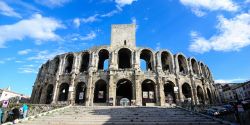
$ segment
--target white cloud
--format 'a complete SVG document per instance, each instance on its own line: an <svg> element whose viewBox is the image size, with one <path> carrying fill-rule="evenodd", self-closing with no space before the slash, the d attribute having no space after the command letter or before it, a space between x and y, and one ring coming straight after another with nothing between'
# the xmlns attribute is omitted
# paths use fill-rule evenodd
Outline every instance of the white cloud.
<svg viewBox="0 0 250 125"><path fill-rule="evenodd" d="M28 58L26 59L30 61L35 61L42 62L46 61L50 59L52 59L57 55L59 55L65 53L65 51L58 49L60 50L52 51L47 50L39 51L37 52L35 56L32 56Z"/></svg>
<svg viewBox="0 0 250 125"><path fill-rule="evenodd" d="M33 65L23 65L22 67L18 68L20 74L21 73L37 73L38 67Z"/></svg>
<svg viewBox="0 0 250 125"><path fill-rule="evenodd" d="M113 10L107 13L100 15L100 17L111 17L116 14L120 12L120 10L118 9L114 9L116 10Z"/></svg>
<svg viewBox="0 0 250 125"><path fill-rule="evenodd" d="M79 28L80 26L80 19L79 18L75 18L73 21L73 22L75 26L75 27Z"/></svg>
<svg viewBox="0 0 250 125"><path fill-rule="evenodd" d="M21 15L18 13L14 11L14 9L7 5L5 2L1 1L0 2L0 14L7 16L21 18Z"/></svg>
<svg viewBox="0 0 250 125"><path fill-rule="evenodd" d="M35 0L36 2L42 5L44 5L51 8L58 7L60 7L67 3L71 1L72 0Z"/></svg>
<svg viewBox="0 0 250 125"><path fill-rule="evenodd" d="M0 28L0 49L1 47L5 47L4 44L8 41L18 40L22 40L25 38L30 38L34 39L37 44L39 44L43 41L54 41L61 40L60 36L58 36L55 32L56 30L61 28L65 28L63 24L61 24L61 22L55 19L47 17L43 17L42 15L38 14L33 14L31 18L22 20L14 24L10 25L1 25Z"/></svg>
<svg viewBox="0 0 250 125"><path fill-rule="evenodd" d="M234 79L221 79L215 80L215 83L233 83L244 82L248 79L241 78L238 78Z"/></svg>
<svg viewBox="0 0 250 125"><path fill-rule="evenodd" d="M207 52L211 50L220 51L238 51L242 48L250 45L250 12L248 13L244 13L237 15L233 18L232 19L228 19L222 16L218 16L219 23L218 23L216 28L218 29L219 33L213 36L208 39L206 39L195 32L191 33L192 38L192 42L190 46L189 47L190 51L201 53Z"/></svg>
<svg viewBox="0 0 250 125"><path fill-rule="evenodd" d="M131 18L131 23L136 25L136 29L137 31L139 27L137 19L134 17Z"/></svg>
<svg viewBox="0 0 250 125"><path fill-rule="evenodd" d="M218 10L231 11L237 11L239 9L238 5L231 0L180 0L181 3L186 6L191 7L193 12L198 16L204 16L205 14L204 10L214 11Z"/></svg>
<svg viewBox="0 0 250 125"><path fill-rule="evenodd" d="M161 48L161 44L162 43L158 42L156 44L156 51L159 51Z"/></svg>
<svg viewBox="0 0 250 125"><path fill-rule="evenodd" d="M96 14L94 15L86 18L82 18L81 21L81 22L86 23L90 23L94 22L98 20L97 18L98 14Z"/></svg>
<svg viewBox="0 0 250 125"><path fill-rule="evenodd" d="M116 4L120 7L122 7L126 5L129 5L138 0L115 0Z"/></svg>
<svg viewBox="0 0 250 125"><path fill-rule="evenodd" d="M93 31L91 31L91 32L87 34L84 36L83 36L79 34L72 34L66 37L66 39L68 39L72 41L84 41L91 40L95 38L96 38L96 33Z"/></svg>
<svg viewBox="0 0 250 125"><path fill-rule="evenodd" d="M22 50L18 51L18 54L21 55L26 55L33 50L29 49L24 49L26 50Z"/></svg>

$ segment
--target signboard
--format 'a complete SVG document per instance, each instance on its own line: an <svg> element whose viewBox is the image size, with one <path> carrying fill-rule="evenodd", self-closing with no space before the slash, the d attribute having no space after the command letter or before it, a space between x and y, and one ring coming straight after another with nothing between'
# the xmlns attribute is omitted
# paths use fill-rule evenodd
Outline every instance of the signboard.
<svg viewBox="0 0 250 125"><path fill-rule="evenodd" d="M178 93L178 87L174 87L174 93Z"/></svg>
<svg viewBox="0 0 250 125"><path fill-rule="evenodd" d="M104 91L99 91L98 93L98 97L99 99L103 99L104 97Z"/></svg>
<svg viewBox="0 0 250 125"><path fill-rule="evenodd" d="M84 96L84 92L80 92L79 95L79 100L82 100Z"/></svg>
<svg viewBox="0 0 250 125"><path fill-rule="evenodd" d="M69 92L75 91L74 90L74 88L73 87L69 87Z"/></svg>
<svg viewBox="0 0 250 125"><path fill-rule="evenodd" d="M8 100L4 100L2 106L3 108L7 108L9 103L9 101Z"/></svg>
<svg viewBox="0 0 250 125"><path fill-rule="evenodd" d="M147 91L143 91L143 98L148 98L148 92Z"/></svg>
<svg viewBox="0 0 250 125"><path fill-rule="evenodd" d="M153 91L149 91L149 99L154 99L154 92Z"/></svg>

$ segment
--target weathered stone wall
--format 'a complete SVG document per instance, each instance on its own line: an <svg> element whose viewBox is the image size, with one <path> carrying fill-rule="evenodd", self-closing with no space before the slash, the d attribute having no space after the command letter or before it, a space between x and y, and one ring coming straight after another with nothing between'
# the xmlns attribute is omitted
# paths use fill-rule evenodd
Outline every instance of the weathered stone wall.
<svg viewBox="0 0 250 125"><path fill-rule="evenodd" d="M119 105L117 102L117 88L121 85L118 81L122 80L131 83L132 89L132 96L130 101L135 101L136 105L152 104L157 105L164 105L170 103L166 101L167 93L169 94L174 98L175 96L175 103L182 102L188 98L192 99L193 104L200 104L199 102L197 90L198 86L203 90L198 92L202 94L204 104L212 103L216 103L215 90L213 84L214 83L213 78L208 66L192 57L187 59L184 54L180 53L173 55L170 51L166 50L154 51L150 48L136 47L134 43L123 44L122 42L114 44L116 45L95 47L91 49L84 51L72 53L66 53L58 56L42 65L37 76L33 89L31 99L33 103L53 103L60 104L69 103L73 104L78 103L86 106L97 105L106 105L110 102L114 105ZM143 87L152 84L154 88L149 91L154 91L154 98L147 102L143 97ZM99 90L103 84L106 90L101 90L105 93L105 102L96 103ZM79 103L79 94L78 87L79 91L84 93L83 102ZM146 70L141 69L141 59L145 60ZM126 25L126 31L128 30L135 29L133 24L131 29L127 28L130 25ZM173 87L178 87L177 93L173 93ZM131 34L123 37L125 40ZM119 35L116 31L113 35ZM170 88L165 86L172 84ZM100 82L100 87L96 84ZM116 37L112 36L112 38L119 38L116 36ZM104 64L106 59L108 63ZM135 38L131 38L133 42ZM79 83L83 83L81 87Z"/></svg>

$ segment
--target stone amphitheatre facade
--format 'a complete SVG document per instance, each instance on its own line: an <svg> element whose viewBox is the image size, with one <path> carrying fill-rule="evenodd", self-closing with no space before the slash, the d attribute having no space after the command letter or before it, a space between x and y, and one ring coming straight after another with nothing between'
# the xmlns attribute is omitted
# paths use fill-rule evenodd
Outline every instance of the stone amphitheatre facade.
<svg viewBox="0 0 250 125"><path fill-rule="evenodd" d="M88 106L107 105L112 105L114 106L121 105L121 100L129 100L129 105L146 106L153 106L151 105L162 106L188 101L195 105L204 104L211 104L216 103L215 89L213 85L214 82L210 71L207 65L200 61L197 61L194 57L188 58L182 53L178 53L174 55L169 50L163 50L155 51L150 48L140 47L136 47L135 42L135 25L131 24L125 24L121 25L112 25L111 34L111 46L101 46L79 52L71 52L59 55L43 64L40 69L33 87L31 99L32 103L43 104L76 104Z"/></svg>

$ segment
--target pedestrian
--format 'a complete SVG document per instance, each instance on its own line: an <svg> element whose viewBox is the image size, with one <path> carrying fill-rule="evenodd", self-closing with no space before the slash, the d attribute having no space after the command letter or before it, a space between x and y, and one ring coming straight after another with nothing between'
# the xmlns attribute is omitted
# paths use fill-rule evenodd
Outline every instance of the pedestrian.
<svg viewBox="0 0 250 125"><path fill-rule="evenodd" d="M0 107L0 125L2 123L3 111L2 107Z"/></svg>
<svg viewBox="0 0 250 125"><path fill-rule="evenodd" d="M26 118L27 117L28 109L28 105L27 104L23 104L22 108L23 106L23 118Z"/></svg>
<svg viewBox="0 0 250 125"><path fill-rule="evenodd" d="M19 109L16 107L12 110L13 114L13 122L14 124L18 123L18 121L20 114Z"/></svg>

